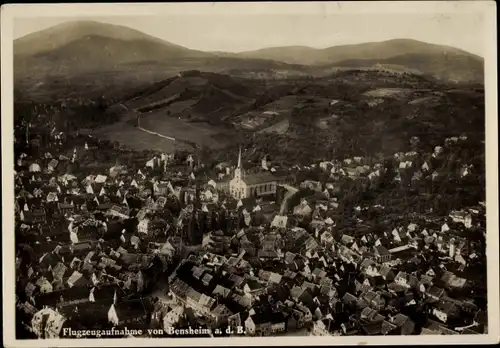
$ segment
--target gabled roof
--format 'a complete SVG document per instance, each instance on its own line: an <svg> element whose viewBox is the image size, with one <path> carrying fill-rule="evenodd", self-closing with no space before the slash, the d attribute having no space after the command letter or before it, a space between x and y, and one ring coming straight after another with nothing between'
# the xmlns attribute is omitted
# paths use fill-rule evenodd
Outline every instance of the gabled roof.
<svg viewBox="0 0 500 348"><path fill-rule="evenodd" d="M242 181L246 183L247 185L264 184L274 182L280 179L280 178L268 172L262 172L260 173L254 173L243 176Z"/></svg>
<svg viewBox="0 0 500 348"><path fill-rule="evenodd" d="M282 312L264 312L260 313L257 313L251 316L252 321L257 325L263 324L266 323L273 323L275 324L285 322L285 318Z"/></svg>

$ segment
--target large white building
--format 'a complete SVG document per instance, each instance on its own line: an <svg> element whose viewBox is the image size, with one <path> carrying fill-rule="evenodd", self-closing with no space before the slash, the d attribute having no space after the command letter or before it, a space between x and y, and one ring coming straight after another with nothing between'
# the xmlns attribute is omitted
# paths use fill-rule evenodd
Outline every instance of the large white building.
<svg viewBox="0 0 500 348"><path fill-rule="evenodd" d="M230 180L229 185L230 194L236 199L241 199L254 196L252 197L267 195L276 193L277 186L285 182L284 178L279 178L268 172L253 173L246 175L243 171L241 164L241 149L240 149L237 166L234 172L234 177Z"/></svg>

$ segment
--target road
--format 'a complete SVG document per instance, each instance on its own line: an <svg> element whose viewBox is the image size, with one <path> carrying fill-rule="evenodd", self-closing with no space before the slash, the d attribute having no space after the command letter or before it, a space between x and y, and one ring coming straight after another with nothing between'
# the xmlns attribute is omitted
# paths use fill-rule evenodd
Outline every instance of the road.
<svg viewBox="0 0 500 348"><path fill-rule="evenodd" d="M288 210L288 202L291 197L297 192L298 192L298 189L286 184L281 184L283 185L277 185L286 189L288 191L287 192L284 197L280 207L280 215L285 215Z"/></svg>

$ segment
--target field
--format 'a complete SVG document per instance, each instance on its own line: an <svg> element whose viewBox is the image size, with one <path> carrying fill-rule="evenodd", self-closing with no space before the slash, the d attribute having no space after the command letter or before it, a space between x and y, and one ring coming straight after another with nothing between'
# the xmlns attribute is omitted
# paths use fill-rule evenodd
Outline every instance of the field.
<svg viewBox="0 0 500 348"><path fill-rule="evenodd" d="M409 102L409 104L414 105L424 103L434 103L439 102L439 98L437 97L432 96L429 96L425 97L417 98Z"/></svg>
<svg viewBox="0 0 500 348"><path fill-rule="evenodd" d="M159 111L147 114L147 116L142 116L141 121L141 126L146 129L155 131L155 132L178 139L190 141L194 142L201 146L206 146L212 148L219 148L225 146L227 138L226 136L220 136L228 134L224 129L213 126L203 122L190 122L178 119L177 117L168 116L165 110L159 110Z"/></svg>
<svg viewBox="0 0 500 348"><path fill-rule="evenodd" d="M200 147L219 148L226 146L230 140L228 133L224 128L210 125L204 122L191 122L180 119L177 117L167 115L167 109L160 109L148 113L142 114L140 122L141 128L161 134L161 135L174 138L176 141L169 140L156 135L145 132L135 127L136 112L130 112L122 118L120 122L98 128L94 132L95 136L118 142L126 147L138 150L143 150L148 149L167 152L184 149L192 150L194 146L184 143L188 142L196 144Z"/></svg>
<svg viewBox="0 0 500 348"><path fill-rule="evenodd" d="M124 123L118 123L97 129L93 134L97 137L112 141L115 141L128 148L139 151L146 150L151 150L169 153L178 150L192 150L192 147L180 142L173 141L154 135L144 132L130 124Z"/></svg>
<svg viewBox="0 0 500 348"><path fill-rule="evenodd" d="M372 90L364 93L365 96L378 98L391 97L403 97L413 92L414 92L414 90L402 88L380 88L378 89Z"/></svg>
<svg viewBox="0 0 500 348"><path fill-rule="evenodd" d="M289 120L287 119L285 119L273 125L263 129L259 132L264 133L272 133L274 132L280 134L286 134L288 130L289 126Z"/></svg>

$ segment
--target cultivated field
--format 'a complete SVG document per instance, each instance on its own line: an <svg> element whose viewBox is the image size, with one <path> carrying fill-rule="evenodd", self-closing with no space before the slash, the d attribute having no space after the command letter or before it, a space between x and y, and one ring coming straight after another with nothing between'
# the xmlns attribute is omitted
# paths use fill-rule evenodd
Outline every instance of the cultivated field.
<svg viewBox="0 0 500 348"><path fill-rule="evenodd" d="M172 152L176 150L188 149L192 151L192 148L186 144L179 142L170 140L151 134L145 132L137 128L130 124L120 122L115 124L97 129L94 133L96 137L103 138L111 141L115 141L128 148L140 151L145 150L151 150L163 152Z"/></svg>
<svg viewBox="0 0 500 348"><path fill-rule="evenodd" d="M402 88L380 88L378 89L372 90L364 93L365 96L378 98L391 97L404 97L411 93L415 92L414 90Z"/></svg>
<svg viewBox="0 0 500 348"><path fill-rule="evenodd" d="M265 128L260 131L262 133L273 133L283 134L287 133L287 132L289 128L289 120L287 119L285 119L269 127Z"/></svg>
<svg viewBox="0 0 500 348"><path fill-rule="evenodd" d="M190 122L178 119L177 117L167 116L165 110L159 110L159 111L147 114L141 117L141 127L158 132L158 133L178 139L194 142L201 146L204 146L212 148L219 148L225 146L227 138L221 134L227 134L227 131L224 133L224 129L220 129L215 126L200 122Z"/></svg>

